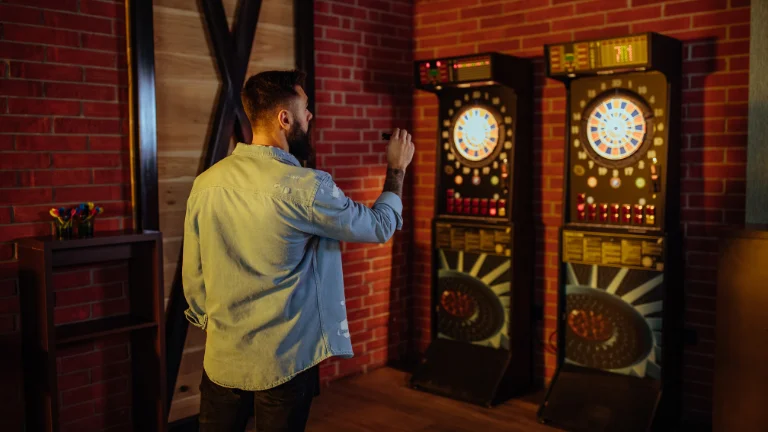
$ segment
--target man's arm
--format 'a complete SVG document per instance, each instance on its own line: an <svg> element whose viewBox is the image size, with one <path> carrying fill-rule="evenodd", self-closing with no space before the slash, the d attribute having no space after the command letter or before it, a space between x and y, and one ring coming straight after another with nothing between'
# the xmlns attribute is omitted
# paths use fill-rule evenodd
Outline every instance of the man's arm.
<svg viewBox="0 0 768 432"><path fill-rule="evenodd" d="M195 216L190 210L190 202L188 201L184 228L183 251L182 276L183 291L189 307L184 313L190 323L204 330L207 328L207 315L205 312L206 289L202 271L202 260L200 251L199 232Z"/></svg>
<svg viewBox="0 0 768 432"><path fill-rule="evenodd" d="M407 132L396 129L387 149L388 167L383 191L373 206L369 208L346 197L343 193L328 176L321 184L316 194L312 210L312 229L314 234L343 241L381 243L388 241L397 229L402 229L402 194L405 171L412 158L414 147Z"/></svg>
<svg viewBox="0 0 768 432"><path fill-rule="evenodd" d="M401 169L389 167L388 166L383 190L385 192L391 192L397 195L402 199L402 194L403 186L405 175L405 169Z"/></svg>

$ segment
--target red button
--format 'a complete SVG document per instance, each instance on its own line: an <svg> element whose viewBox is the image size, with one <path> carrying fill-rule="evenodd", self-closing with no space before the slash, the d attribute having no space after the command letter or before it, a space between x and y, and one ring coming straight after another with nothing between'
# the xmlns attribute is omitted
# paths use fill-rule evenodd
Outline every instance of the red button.
<svg viewBox="0 0 768 432"><path fill-rule="evenodd" d="M631 207L630 205L622 205L622 214L625 218L629 216Z"/></svg>
<svg viewBox="0 0 768 432"><path fill-rule="evenodd" d="M498 206L500 208L505 208L506 206L506 201L505 199L501 199L500 201L499 199Z"/></svg>
<svg viewBox="0 0 768 432"><path fill-rule="evenodd" d="M634 213L635 215L639 214L642 215L643 207L642 205L635 205L634 208Z"/></svg>
<svg viewBox="0 0 768 432"><path fill-rule="evenodd" d="M486 209L488 206L488 199L482 199L481 198L480 203L481 208L485 207Z"/></svg>
<svg viewBox="0 0 768 432"><path fill-rule="evenodd" d="M487 215L488 213L488 208L486 207L480 207L480 214L483 215Z"/></svg>
<svg viewBox="0 0 768 432"><path fill-rule="evenodd" d="M612 213L611 216L611 221L615 223L617 223L619 220L619 214L615 213Z"/></svg>
<svg viewBox="0 0 768 432"><path fill-rule="evenodd" d="M626 214L622 216L623 223L630 223L631 217L631 215L630 214Z"/></svg>
<svg viewBox="0 0 768 432"><path fill-rule="evenodd" d="M496 209L497 205L497 200L495 199L491 199L490 202L490 206L492 209Z"/></svg>
<svg viewBox="0 0 768 432"><path fill-rule="evenodd" d="M619 209L619 205L617 204L611 204L611 213L614 214L618 214Z"/></svg>
<svg viewBox="0 0 768 432"><path fill-rule="evenodd" d="M607 213L608 209L608 205L606 204L600 204L600 211L603 213Z"/></svg>
<svg viewBox="0 0 768 432"><path fill-rule="evenodd" d="M447 189L446 194L449 197L453 197L454 195L454 189Z"/></svg>
<svg viewBox="0 0 768 432"><path fill-rule="evenodd" d="M471 202L473 207L477 207L478 206L480 201L479 198L473 198Z"/></svg>
<svg viewBox="0 0 768 432"><path fill-rule="evenodd" d="M655 206L653 205L649 205L647 206L646 207L646 214L649 215L655 215Z"/></svg>
<svg viewBox="0 0 768 432"><path fill-rule="evenodd" d="M469 198L464 198L463 200L463 204L465 207L469 207L471 204L471 199Z"/></svg>
<svg viewBox="0 0 768 432"><path fill-rule="evenodd" d="M471 213L474 215L478 215L479 213L479 208L475 207L473 209L472 207Z"/></svg>
<svg viewBox="0 0 768 432"><path fill-rule="evenodd" d="M634 218L635 225L636 224L642 224L643 220L643 215L641 214L636 214Z"/></svg>
<svg viewBox="0 0 768 432"><path fill-rule="evenodd" d="M608 214L606 213L601 213L600 215L600 219L602 222L606 222L608 218Z"/></svg>
<svg viewBox="0 0 768 432"><path fill-rule="evenodd" d="M584 219L585 221L585 213L583 212L579 212L578 215L578 219L583 221Z"/></svg>
<svg viewBox="0 0 768 432"><path fill-rule="evenodd" d="M597 214L595 213L589 213L589 220L593 221L596 220L597 216Z"/></svg>
<svg viewBox="0 0 768 432"><path fill-rule="evenodd" d="M490 216L496 216L496 208L490 208L489 211Z"/></svg>
<svg viewBox="0 0 768 432"><path fill-rule="evenodd" d="M592 212L596 212L597 208L597 204L593 203L591 204L589 204L589 211Z"/></svg>
<svg viewBox="0 0 768 432"><path fill-rule="evenodd" d="M585 201L586 195L582 193L577 195L577 203L584 203Z"/></svg>
<svg viewBox="0 0 768 432"><path fill-rule="evenodd" d="M465 206L463 207L464 213L465 214L470 214L471 212L471 207L469 206Z"/></svg>
<svg viewBox="0 0 768 432"><path fill-rule="evenodd" d="M581 203L579 204L577 204L577 209L579 212L583 212L585 209L585 204Z"/></svg>

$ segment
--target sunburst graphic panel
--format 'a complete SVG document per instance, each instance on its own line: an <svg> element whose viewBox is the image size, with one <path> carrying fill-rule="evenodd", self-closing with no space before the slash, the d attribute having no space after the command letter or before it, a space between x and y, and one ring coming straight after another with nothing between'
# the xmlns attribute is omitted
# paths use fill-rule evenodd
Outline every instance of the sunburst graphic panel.
<svg viewBox="0 0 768 432"><path fill-rule="evenodd" d="M626 375L660 379L662 354L661 350L663 297L663 274L655 271L572 263L566 263L566 267L565 350L566 362Z"/></svg>
<svg viewBox="0 0 768 432"><path fill-rule="evenodd" d="M456 340L494 348L510 349L509 337L511 273L511 262L509 257L483 253L472 253L439 249L438 296L436 300L438 327L438 337Z"/></svg>

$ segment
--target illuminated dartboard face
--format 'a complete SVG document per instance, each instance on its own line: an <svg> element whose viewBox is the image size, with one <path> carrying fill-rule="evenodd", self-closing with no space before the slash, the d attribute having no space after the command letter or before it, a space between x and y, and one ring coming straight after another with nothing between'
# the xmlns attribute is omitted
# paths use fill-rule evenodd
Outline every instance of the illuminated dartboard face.
<svg viewBox="0 0 768 432"><path fill-rule="evenodd" d="M480 107L471 107L460 113L454 124L453 131L453 139L455 148L460 156L470 161L475 162L480 161L492 155L498 144L499 136L499 128L495 116L489 111Z"/></svg>
<svg viewBox="0 0 768 432"><path fill-rule="evenodd" d="M645 139L646 131L646 122L642 111L636 104L629 100L621 97L611 97L602 101L588 114L587 137L590 145L597 155L609 160L618 161L632 156L641 146Z"/></svg>

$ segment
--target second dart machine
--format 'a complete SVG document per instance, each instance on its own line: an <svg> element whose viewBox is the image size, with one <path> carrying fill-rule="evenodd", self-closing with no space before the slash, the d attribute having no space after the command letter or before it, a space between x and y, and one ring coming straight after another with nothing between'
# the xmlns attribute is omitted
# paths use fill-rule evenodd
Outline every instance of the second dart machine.
<svg viewBox="0 0 768 432"><path fill-rule="evenodd" d="M415 75L418 88L437 94L439 100L435 200L435 213L432 223L432 290L431 307L432 341L421 364L417 366L411 381L413 388L486 406L505 400L528 387L531 381L531 298L533 274L532 173L532 112L533 70L530 60L494 53L485 53L468 56L415 61Z"/></svg>
<svg viewBox="0 0 768 432"><path fill-rule="evenodd" d="M561 43L545 46L546 75L565 83L567 90L565 184L560 250L558 329L558 367L539 412L539 420L573 431L645 431L677 411L679 394L683 293L679 216L681 84L682 45L679 41L653 32L618 38Z"/></svg>

